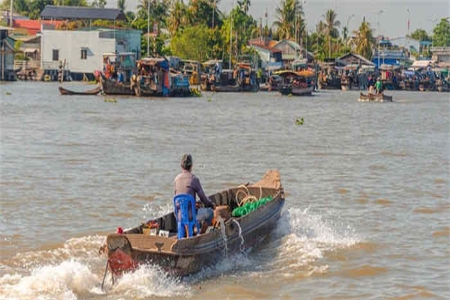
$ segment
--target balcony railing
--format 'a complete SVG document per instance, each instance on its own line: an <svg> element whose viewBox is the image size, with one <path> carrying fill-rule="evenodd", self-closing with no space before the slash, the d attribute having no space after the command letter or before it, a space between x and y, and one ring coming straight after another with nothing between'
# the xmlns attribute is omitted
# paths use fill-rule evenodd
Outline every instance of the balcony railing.
<svg viewBox="0 0 450 300"><path fill-rule="evenodd" d="M55 69L59 69L59 66L62 65L62 62L58 61L42 61L42 69L47 70ZM70 69L69 64L70 63L66 62L64 68L64 69L68 70Z"/></svg>

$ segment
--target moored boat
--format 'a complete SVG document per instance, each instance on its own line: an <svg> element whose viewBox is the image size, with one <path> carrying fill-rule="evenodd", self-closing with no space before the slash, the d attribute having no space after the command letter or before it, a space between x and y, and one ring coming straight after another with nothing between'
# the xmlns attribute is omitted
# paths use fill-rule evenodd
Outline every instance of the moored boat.
<svg viewBox="0 0 450 300"><path fill-rule="evenodd" d="M269 170L260 182L230 188L210 196L210 198L217 206L213 223L213 227L209 227L205 234L195 234L191 237L177 237L179 225L173 212L147 222L150 228L143 224L120 233L108 235L104 249L108 257L108 267L114 278L125 272L131 271L142 264L157 264L172 275L183 276L195 273L224 259L227 255L250 250L264 240L270 232L276 225L285 201L283 188L281 184L279 172L275 170Z"/></svg>
<svg viewBox="0 0 450 300"><path fill-rule="evenodd" d="M101 85L93 89L86 91L82 92L69 90L60 86L59 89L61 95L97 95L101 93L102 91Z"/></svg>
<svg viewBox="0 0 450 300"><path fill-rule="evenodd" d="M238 63L235 69L233 70L228 69L222 70L221 61L216 61L216 65L214 67L208 67L209 72L201 76L201 87L204 91L227 92L256 92L260 89L255 70L247 63ZM208 62L203 65L210 65L212 62Z"/></svg>
<svg viewBox="0 0 450 300"><path fill-rule="evenodd" d="M384 93L376 94L370 94L372 93L366 94L360 93L360 95L358 101L363 102L393 102L393 97L391 96L385 95Z"/></svg>
<svg viewBox="0 0 450 300"><path fill-rule="evenodd" d="M298 96L307 95L311 95L314 89L314 72L308 71L302 71L298 72L286 70L275 73L282 78L282 82L279 86L279 92L283 95L294 95Z"/></svg>

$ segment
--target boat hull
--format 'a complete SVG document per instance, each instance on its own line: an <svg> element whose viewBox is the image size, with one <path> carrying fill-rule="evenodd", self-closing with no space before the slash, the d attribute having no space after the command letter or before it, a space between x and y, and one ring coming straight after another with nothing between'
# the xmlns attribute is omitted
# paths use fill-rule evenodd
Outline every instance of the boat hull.
<svg viewBox="0 0 450 300"><path fill-rule="evenodd" d="M187 238L177 239L176 235L167 237L154 235L147 235L140 233L138 228L132 229L124 234L109 234L106 241L109 268L115 276L119 276L124 272L131 271L138 266L144 264L154 264L159 266L170 274L177 276L184 276L196 273L205 268L214 264L232 254L248 251L262 242L276 226L285 202L283 190L280 183L278 189L269 188L253 185L247 187L252 194L262 197L266 197L275 192L273 199L244 216L231 218L206 233ZM239 187L210 196L217 205L230 204L230 200L238 194ZM170 228L175 218L172 213L165 216L164 226Z"/></svg>
<svg viewBox="0 0 450 300"><path fill-rule="evenodd" d="M72 91L64 88L63 87L59 87L59 92L60 90L61 95L97 95L101 93L102 92L102 88L99 86L100 87L83 92Z"/></svg>
<svg viewBox="0 0 450 300"><path fill-rule="evenodd" d="M393 97L391 96L386 95L382 93L380 94L366 94L360 93L360 97L359 97L358 101L363 102L393 102Z"/></svg>
<svg viewBox="0 0 450 300"><path fill-rule="evenodd" d="M289 86L282 86L281 88L280 86L279 92L283 95L288 95L303 96L312 95L313 89L314 91L314 86L305 87L305 88Z"/></svg>

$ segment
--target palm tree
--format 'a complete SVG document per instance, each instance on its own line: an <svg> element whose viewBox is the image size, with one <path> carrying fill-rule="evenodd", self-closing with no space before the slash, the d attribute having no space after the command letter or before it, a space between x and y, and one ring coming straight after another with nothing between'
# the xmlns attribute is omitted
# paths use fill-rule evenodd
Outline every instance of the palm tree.
<svg viewBox="0 0 450 300"><path fill-rule="evenodd" d="M208 27L212 27L213 13L214 15L215 24L218 24L218 17L220 17L221 13L217 8L217 6L220 1L218 0L191 0L188 5L187 12L188 22L192 25L206 24Z"/></svg>
<svg viewBox="0 0 450 300"><path fill-rule="evenodd" d="M359 29L354 31L355 36L356 52L361 55L369 59L372 57L372 49L374 42L375 38L374 40L372 29L370 27L368 22L364 21L360 25Z"/></svg>
<svg viewBox="0 0 450 300"><path fill-rule="evenodd" d="M337 19L336 21L337 15L332 9L330 9L326 12L325 19L325 25L326 35L329 43L328 47L329 53L329 57L331 57L331 44L332 38L338 38L339 36L339 32L337 28L338 27L340 26L340 23Z"/></svg>
<svg viewBox="0 0 450 300"><path fill-rule="evenodd" d="M187 8L185 4L184 4L182 0L175 0L172 4L171 8L170 9L168 20L168 29L172 36L174 36L181 26L186 23L185 17Z"/></svg>
<svg viewBox="0 0 450 300"><path fill-rule="evenodd" d="M237 3L240 8L244 13L245 14L247 14L251 5L251 1L249 0L238 0Z"/></svg>
<svg viewBox="0 0 450 300"><path fill-rule="evenodd" d="M284 38L289 39L293 36L296 41L297 37L296 35L301 31L297 30L301 27L303 11L302 6L299 0L282 0L280 4L276 9L276 21L272 24L277 27L277 32L280 40Z"/></svg>
<svg viewBox="0 0 450 300"><path fill-rule="evenodd" d="M117 8L118 8L123 11L125 11L125 0L118 0L117 3Z"/></svg>

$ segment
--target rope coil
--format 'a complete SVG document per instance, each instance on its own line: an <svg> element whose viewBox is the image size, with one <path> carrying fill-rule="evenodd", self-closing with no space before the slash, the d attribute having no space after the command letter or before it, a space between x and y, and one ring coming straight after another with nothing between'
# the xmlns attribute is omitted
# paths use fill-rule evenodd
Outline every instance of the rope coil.
<svg viewBox="0 0 450 300"><path fill-rule="evenodd" d="M251 195L246 185L240 185L238 190L236 193L236 202L239 207L246 204L247 202L252 203L261 199L262 195L262 188L263 187L259 186L260 190L260 194L259 199L253 195ZM243 194L244 198L243 196L242 200L239 200L239 195L242 194ZM240 189L243 188L244 190Z"/></svg>

